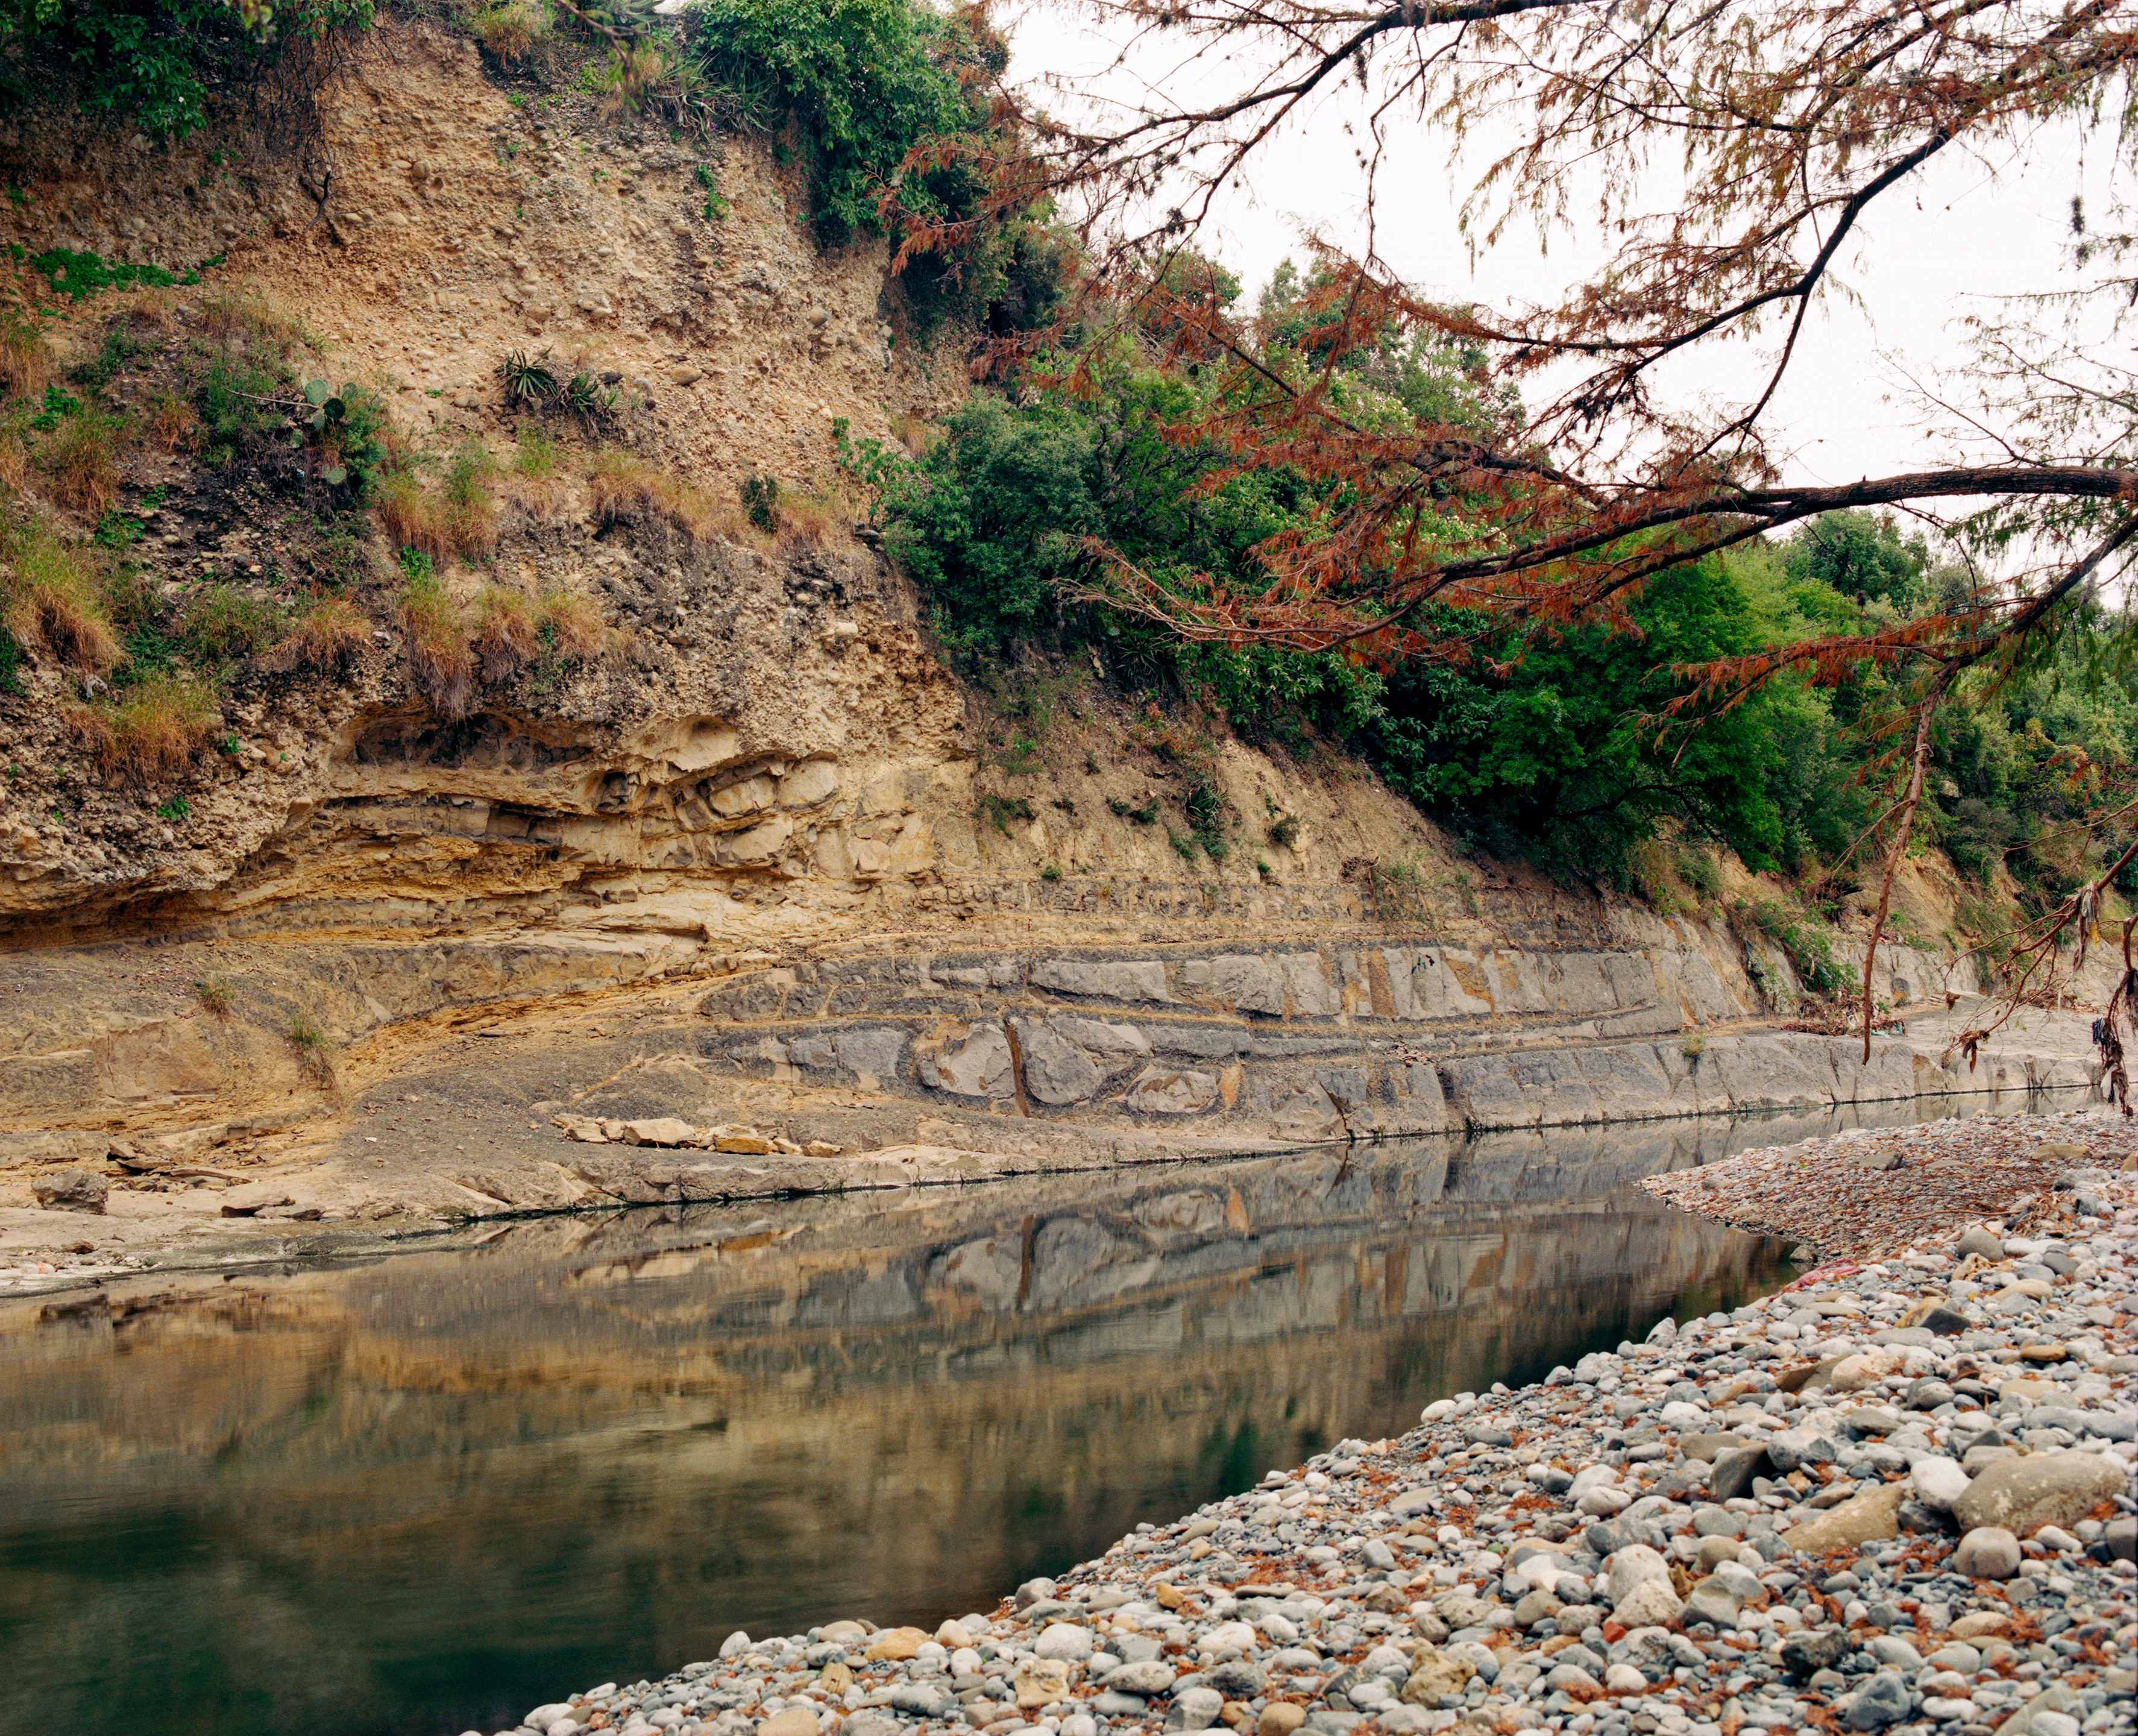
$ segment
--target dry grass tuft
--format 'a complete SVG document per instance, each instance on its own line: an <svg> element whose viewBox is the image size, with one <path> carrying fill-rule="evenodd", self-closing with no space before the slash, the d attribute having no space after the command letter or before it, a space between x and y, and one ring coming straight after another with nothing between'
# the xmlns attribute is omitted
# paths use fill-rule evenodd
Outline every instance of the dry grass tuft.
<svg viewBox="0 0 2138 1736"><path fill-rule="evenodd" d="M498 512L494 485L499 471L495 460L479 441L470 439L457 449L447 466L442 489L446 520L456 553L469 559L494 552L498 538Z"/></svg>
<svg viewBox="0 0 2138 1736"><path fill-rule="evenodd" d="M917 458L925 456L935 436L936 432L935 426L922 417L907 412L892 417L890 425L891 433L901 443L910 456Z"/></svg>
<svg viewBox="0 0 2138 1736"><path fill-rule="evenodd" d="M332 1040L309 1014L300 1012L293 1015L285 1036L295 1056L300 1072L315 1083L325 1093L338 1100L341 1094L341 1085Z"/></svg>
<svg viewBox="0 0 2138 1736"><path fill-rule="evenodd" d="M502 61L516 61L525 58L549 37L554 29L554 14L546 0L502 0L502 3L486 7L474 13L470 25L481 44Z"/></svg>
<svg viewBox="0 0 2138 1736"><path fill-rule="evenodd" d="M544 519L554 514L565 503L567 495L557 443L539 428L525 427L519 432L510 457L509 492L513 500L530 514Z"/></svg>
<svg viewBox="0 0 2138 1736"><path fill-rule="evenodd" d="M411 578L402 591L398 612L404 634L412 686L438 714L451 719L465 716L471 708L475 688L475 660L466 621L434 574Z"/></svg>
<svg viewBox="0 0 2138 1736"><path fill-rule="evenodd" d="M200 424L198 412L190 399L174 391L165 390L154 396L147 407L146 436L166 451L192 450L198 446Z"/></svg>
<svg viewBox="0 0 2138 1736"><path fill-rule="evenodd" d="M416 549L439 565L455 557L474 560L494 551L498 536L498 509L492 485L498 472L495 462L479 442L470 441L456 453L437 492L425 490L410 470L389 471L378 481L377 506L382 525L396 549Z"/></svg>
<svg viewBox="0 0 2138 1736"><path fill-rule="evenodd" d="M562 592L551 592L541 599L541 630L556 656L574 661L588 661L608 651L615 637L604 623L597 606L587 599Z"/></svg>
<svg viewBox="0 0 2138 1736"><path fill-rule="evenodd" d="M494 681L506 680L539 656L543 649L535 604L522 593L495 584L485 586L474 604L471 641L485 680Z"/></svg>
<svg viewBox="0 0 2138 1736"><path fill-rule="evenodd" d="M696 540L727 530L702 490L619 448L604 448L588 461L586 471L596 515L606 524L617 522L634 512L652 511L665 517Z"/></svg>
<svg viewBox="0 0 2138 1736"><path fill-rule="evenodd" d="M124 654L101 596L101 557L91 545L66 542L41 521L11 530L0 550L0 625L29 653L81 671L98 673L115 666Z"/></svg>
<svg viewBox="0 0 2138 1736"><path fill-rule="evenodd" d="M849 533L854 517L847 502L835 496L822 499L798 496L791 493L783 495L777 508L783 539L793 539L819 547L842 539Z"/></svg>
<svg viewBox="0 0 2138 1736"><path fill-rule="evenodd" d="M338 678L346 675L370 636L371 622L360 609L343 597L326 597L311 605L300 615L291 630L266 657L268 667L286 672L302 671Z"/></svg>
<svg viewBox="0 0 2138 1736"><path fill-rule="evenodd" d="M513 467L517 476L530 481L547 481L555 475L559 467L559 449L554 439L539 427L522 427L516 435L513 456Z"/></svg>
<svg viewBox="0 0 2138 1736"><path fill-rule="evenodd" d="M32 396L41 393L50 377L51 358L44 343L41 328L33 315L17 307L0 314L0 390L10 396Z"/></svg>
<svg viewBox="0 0 2138 1736"><path fill-rule="evenodd" d="M164 781L184 771L214 738L221 722L213 691L189 674L173 673L152 677L134 686L113 704L80 709L76 716L76 728L94 753L105 775L143 785Z"/></svg>
<svg viewBox="0 0 2138 1736"><path fill-rule="evenodd" d="M286 360L299 351L316 347L318 339L297 315L289 313L256 284L213 289L202 295L199 308L204 329L210 336L227 341L236 338L265 345Z"/></svg>
<svg viewBox="0 0 2138 1736"><path fill-rule="evenodd" d="M94 520L116 503L120 491L119 460L124 449L129 432L126 419L86 406L63 420L39 450L36 461L49 477L51 495L61 504Z"/></svg>
<svg viewBox="0 0 2138 1736"><path fill-rule="evenodd" d="M452 553L452 538L439 501L422 488L412 474L401 470L383 476L378 482L377 510L383 530L396 549L414 549L437 563L449 559Z"/></svg>
<svg viewBox="0 0 2138 1736"><path fill-rule="evenodd" d="M29 450L19 425L12 422L0 425L0 483L9 495L21 495L27 487L32 467Z"/></svg>

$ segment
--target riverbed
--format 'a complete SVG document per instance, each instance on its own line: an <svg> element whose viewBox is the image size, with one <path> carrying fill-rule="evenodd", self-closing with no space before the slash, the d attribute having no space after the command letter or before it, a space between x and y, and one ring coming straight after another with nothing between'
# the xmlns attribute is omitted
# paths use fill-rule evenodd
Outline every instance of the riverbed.
<svg viewBox="0 0 2138 1736"><path fill-rule="evenodd" d="M142 1279L110 1296L19 1304L0 1314L0 1731L148 1725L163 1732L442 1733L502 1728L561 1685L661 1672L710 1653L732 1629L794 1631L841 1614L930 1626L1099 1550L1143 1519L1159 1523L1350 1436L1398 1433L1439 1396L1529 1378L1677 1315L1731 1306L1786 1281L1785 1246L1702 1222L1643 1193L1639 1178L1839 1124L1800 1117L1439 1140L961 1188L534 1220L383 1257Z"/></svg>

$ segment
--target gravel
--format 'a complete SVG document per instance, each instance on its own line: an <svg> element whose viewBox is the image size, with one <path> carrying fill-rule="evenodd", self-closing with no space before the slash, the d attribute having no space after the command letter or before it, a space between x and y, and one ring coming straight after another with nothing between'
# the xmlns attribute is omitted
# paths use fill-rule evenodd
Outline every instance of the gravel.
<svg viewBox="0 0 2138 1736"><path fill-rule="evenodd" d="M2106 1174L2041 1195L2040 1118L1890 1131L1904 1167L1874 1173L1882 1183L1964 1173L1940 1207L1931 1187L1867 1205L1829 1183L1861 1139L1733 1160L1745 1192L1730 1209L1858 1256L1754 1305L1655 1331L1530 1387L1437 1401L1399 1441L1354 1441L1165 1527L1143 1526L1093 1561L930 1632L847 1620L777 1639L741 1635L660 1682L612 1683L528 1713L521 1731L696 1736L1103 1736L1208 1729L1276 1736L1508 1735L1530 1729L1585 1736L1740 1736L1745 1730L1956 1736L2102 1736L2134 1724L2132 1375L2138 1373L2138 1187ZM2129 1165L2129 1130L2054 1120L2061 1143ZM1953 1166L1963 1135L1997 1174ZM1989 1197L2023 1215L2023 1226L1998 1222Z"/></svg>
<svg viewBox="0 0 2138 1736"><path fill-rule="evenodd" d="M1857 1129L1790 1146L1746 1151L1720 1163L1644 1180L1646 1190L1682 1208L1762 1233L1792 1237L1826 1256L1869 1257L1944 1234L1945 1226L1979 1217L2003 1217L2064 1183L2063 1190L2094 1201L2099 1176L2130 1165L2134 1140L2131 1123L2094 1110L2049 1116L1989 1114L1873 1129Z"/></svg>

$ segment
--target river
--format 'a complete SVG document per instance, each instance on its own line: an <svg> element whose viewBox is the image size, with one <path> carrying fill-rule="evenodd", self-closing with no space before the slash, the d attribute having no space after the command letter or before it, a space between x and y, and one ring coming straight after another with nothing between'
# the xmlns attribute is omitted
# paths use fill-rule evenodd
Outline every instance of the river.
<svg viewBox="0 0 2138 1736"><path fill-rule="evenodd" d="M1640 1176L1838 1127L1828 1117L1507 1134L929 1190L528 1221L364 1260L136 1280L117 1304L58 1314L29 1302L0 1311L0 1732L149 1729L161 1736L446 1736L507 1728L534 1702L711 1656L730 1631L793 1631L846 1614L930 1626L1099 1551L1140 1520L1164 1521L1336 1441L1401 1432L1435 1397L1535 1378L1660 1319L1731 1306L1787 1280L1784 1247L1667 1209L1633 1185Z"/></svg>

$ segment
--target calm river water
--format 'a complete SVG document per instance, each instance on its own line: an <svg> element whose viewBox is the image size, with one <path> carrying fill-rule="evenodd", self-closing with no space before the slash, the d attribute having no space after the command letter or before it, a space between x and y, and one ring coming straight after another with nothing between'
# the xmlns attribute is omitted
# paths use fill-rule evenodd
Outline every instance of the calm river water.
<svg viewBox="0 0 2138 1736"><path fill-rule="evenodd" d="M714 1651L729 1631L794 1631L843 1614L930 1625L1100 1550L1140 1519L1165 1520L1346 1436L1398 1433L1437 1396L1530 1378L1678 1314L1733 1305L1785 1280L1783 1248L1668 1211L1631 1185L1639 1177L1837 1125L1804 1118L1457 1140L931 1191L520 1222L473 1248L403 1254L347 1266L151 1284L133 1312L44 1319L33 1303L0 1310L0 1731L132 1729L167 1736L440 1736L509 1727L528 1706L604 1680L654 1676Z"/></svg>

